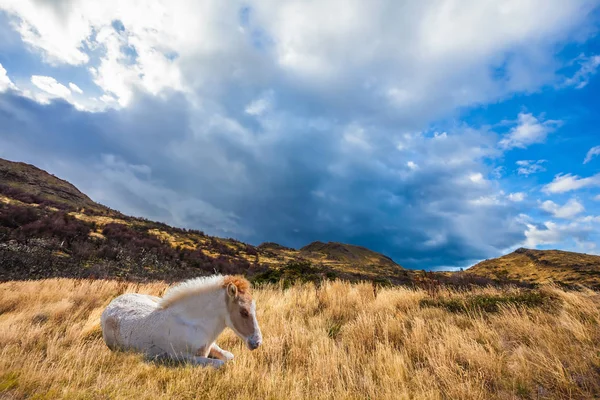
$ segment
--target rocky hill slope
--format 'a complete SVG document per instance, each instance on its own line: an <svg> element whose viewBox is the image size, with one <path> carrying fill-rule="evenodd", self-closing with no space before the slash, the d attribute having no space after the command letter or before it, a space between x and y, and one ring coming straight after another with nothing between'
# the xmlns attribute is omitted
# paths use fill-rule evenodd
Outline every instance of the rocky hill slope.
<svg viewBox="0 0 600 400"><path fill-rule="evenodd" d="M161 279L169 281L210 273L239 273L269 281L284 279L289 276L310 279L318 276L339 277L353 280L366 279L400 283L408 280L406 271L387 257L364 248L341 244L312 244L300 250L289 248L273 243L266 243L257 247L234 240L208 236L200 231L175 228L165 224L127 216L93 201L71 184L32 165L0 159L0 280L56 277L118 277L134 280Z"/></svg>
<svg viewBox="0 0 600 400"><path fill-rule="evenodd" d="M6 198L10 198L30 204L40 204L53 206L63 208L88 208L98 210L106 210L106 208L94 202L70 183L46 172L32 165L20 162L13 162L0 158L0 192Z"/></svg>

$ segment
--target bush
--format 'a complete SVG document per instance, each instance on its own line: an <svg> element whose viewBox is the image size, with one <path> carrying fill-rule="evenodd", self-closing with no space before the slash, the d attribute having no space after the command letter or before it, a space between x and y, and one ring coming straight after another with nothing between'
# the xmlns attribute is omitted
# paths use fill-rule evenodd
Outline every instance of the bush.
<svg viewBox="0 0 600 400"><path fill-rule="evenodd" d="M71 250L71 255L76 258L80 260L87 260L92 258L97 251L95 244L89 241L77 240L72 243L70 248Z"/></svg>
<svg viewBox="0 0 600 400"><path fill-rule="evenodd" d="M10 204L8 205L3 205L0 209L0 226L14 229L35 221L40 217L39 211L33 207L27 206L15 206Z"/></svg>
<svg viewBox="0 0 600 400"><path fill-rule="evenodd" d="M315 282L320 282L326 278L326 276L322 269L314 267L311 262L306 260L304 261L290 261L280 268L267 268L264 270L251 277L251 281L257 285L270 283L273 284L281 282L284 288L287 288L296 283Z"/></svg>
<svg viewBox="0 0 600 400"><path fill-rule="evenodd" d="M129 229L129 227L123 224L115 223L109 223L104 226L102 233L104 236L119 243L126 243L133 240L135 233L133 230Z"/></svg>
<svg viewBox="0 0 600 400"><path fill-rule="evenodd" d="M144 231L135 230L126 225L118 223L110 223L104 226L102 233L109 240L128 247L134 251L145 250L156 250L155 253L159 255L170 257L174 256L174 250L169 245L162 242L160 240Z"/></svg>
<svg viewBox="0 0 600 400"><path fill-rule="evenodd" d="M76 239L83 239L87 237L91 229L89 225L63 212L58 212L22 226L16 232L19 237L25 239L36 237L41 237L56 238L62 241L66 241L70 245Z"/></svg>
<svg viewBox="0 0 600 400"><path fill-rule="evenodd" d="M233 249L215 238L210 238L210 245L211 249L215 251L215 252L223 255L234 256L238 253Z"/></svg>
<svg viewBox="0 0 600 400"><path fill-rule="evenodd" d="M0 193L12 199L20 201L27 204L38 204L40 205L54 207L58 209L65 210L71 209L72 208L63 203L44 198L38 195L26 192L19 188L10 186L4 184L0 184Z"/></svg>
<svg viewBox="0 0 600 400"><path fill-rule="evenodd" d="M249 255L254 255L254 256L258 255L258 251L257 250L254 246L250 245L247 244L245 247L245 252Z"/></svg>
<svg viewBox="0 0 600 400"><path fill-rule="evenodd" d="M96 256L101 259L110 260L117 260L119 252L119 251L115 246L107 245L109 244L104 244L99 247L99 248L96 253Z"/></svg>

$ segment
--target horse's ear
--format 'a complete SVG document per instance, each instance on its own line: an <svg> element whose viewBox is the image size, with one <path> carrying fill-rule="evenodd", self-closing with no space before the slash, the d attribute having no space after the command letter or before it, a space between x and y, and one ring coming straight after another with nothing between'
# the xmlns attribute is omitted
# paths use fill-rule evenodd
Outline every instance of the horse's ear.
<svg viewBox="0 0 600 400"><path fill-rule="evenodd" d="M232 283L229 283L227 287L227 292L230 297L235 298L237 295L238 290L236 285Z"/></svg>

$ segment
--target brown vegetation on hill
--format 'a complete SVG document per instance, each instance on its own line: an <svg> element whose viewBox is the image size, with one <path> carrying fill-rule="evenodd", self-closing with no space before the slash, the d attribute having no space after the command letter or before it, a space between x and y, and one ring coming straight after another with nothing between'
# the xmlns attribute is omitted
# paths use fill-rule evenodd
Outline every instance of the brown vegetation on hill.
<svg viewBox="0 0 600 400"><path fill-rule="evenodd" d="M0 158L0 194L23 202L53 206L57 208L90 208L99 211L105 211L106 208L94 202L88 197L82 193L73 185L30 164L9 161Z"/></svg>
<svg viewBox="0 0 600 400"><path fill-rule="evenodd" d="M538 284L552 282L565 286L572 287L583 285L597 290L600 289L600 256L591 255L557 250L536 250L521 248L510 254L494 259L483 261L465 271L467 274L484 276L497 279L509 279Z"/></svg>
<svg viewBox="0 0 600 400"><path fill-rule="evenodd" d="M357 272L366 270L370 271L374 274L402 274L403 268L388 257L364 247L334 242L323 243L316 241L300 249L300 254L304 257L320 262L327 265L336 266Z"/></svg>

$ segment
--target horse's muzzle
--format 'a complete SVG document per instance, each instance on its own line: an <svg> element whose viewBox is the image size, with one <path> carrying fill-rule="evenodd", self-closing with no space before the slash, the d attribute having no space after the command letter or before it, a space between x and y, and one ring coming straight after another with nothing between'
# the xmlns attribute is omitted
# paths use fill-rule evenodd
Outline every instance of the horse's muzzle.
<svg viewBox="0 0 600 400"><path fill-rule="evenodd" d="M248 338L247 345L250 350L254 350L260 346L262 342L262 338L260 337L254 337L249 339Z"/></svg>

